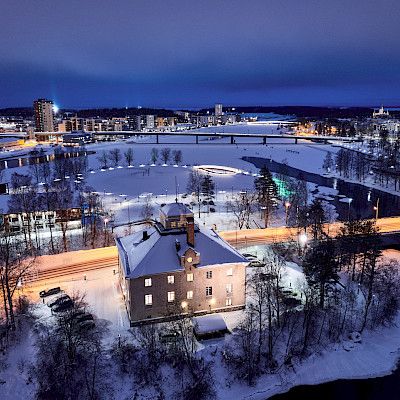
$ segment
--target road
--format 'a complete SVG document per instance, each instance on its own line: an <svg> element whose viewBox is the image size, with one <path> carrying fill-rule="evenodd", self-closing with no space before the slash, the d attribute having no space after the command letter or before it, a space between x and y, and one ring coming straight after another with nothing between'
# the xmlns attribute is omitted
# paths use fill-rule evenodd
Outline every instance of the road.
<svg viewBox="0 0 400 400"><path fill-rule="evenodd" d="M88 272L107 268L111 271L117 271L118 265L118 254L115 245L110 247L87 250L76 251L54 255L49 255L38 257L36 267L26 278L24 284L31 284L39 281L43 283L48 282L53 282L59 278L71 276L79 276L82 280ZM278 227L273 227L265 229L249 229L234 231L229 231L219 232L220 236L234 247L242 247L247 245L262 244L270 244L280 242L297 241L299 233L296 228ZM378 219L377 225L381 233L387 233L400 232L400 217L385 218ZM343 223L333 223L324 225L324 230L334 237L338 232Z"/></svg>
<svg viewBox="0 0 400 400"><path fill-rule="evenodd" d="M219 233L222 238L235 247L240 247L249 244L270 244L279 242L298 241L299 232L296 228L278 227L270 227L272 228L260 229L250 229L235 231L225 231ZM377 226L380 233L389 233L400 232L400 217L391 217L387 218L382 218L377 220ZM343 225L344 224L336 222L337 223L324 224L324 231L328 233L331 236L336 236Z"/></svg>
<svg viewBox="0 0 400 400"><path fill-rule="evenodd" d="M88 250L75 251L53 255L49 255L41 256L37 258L35 267L24 280L24 284L28 284L39 281L43 282L56 280L61 277L77 275L83 278L88 272L106 268L117 271L118 265L118 259L117 250L115 246Z"/></svg>

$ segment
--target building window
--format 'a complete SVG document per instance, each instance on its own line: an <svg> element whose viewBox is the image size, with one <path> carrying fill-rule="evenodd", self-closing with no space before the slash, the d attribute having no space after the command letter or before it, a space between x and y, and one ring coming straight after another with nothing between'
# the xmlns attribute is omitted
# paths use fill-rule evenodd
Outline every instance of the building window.
<svg viewBox="0 0 400 400"><path fill-rule="evenodd" d="M187 276L187 280L188 282L192 282L193 280L193 273L188 273Z"/></svg>
<svg viewBox="0 0 400 400"><path fill-rule="evenodd" d="M175 300L175 292L173 291L171 291L167 293L168 297L168 302L174 302Z"/></svg>
<svg viewBox="0 0 400 400"><path fill-rule="evenodd" d="M167 278L168 284L174 284L174 277L173 275L169 275Z"/></svg>
<svg viewBox="0 0 400 400"><path fill-rule="evenodd" d="M232 293L233 287L232 283L228 283L227 285L226 283L226 293L228 294Z"/></svg>
<svg viewBox="0 0 400 400"><path fill-rule="evenodd" d="M150 306L152 305L152 295L150 294L146 295L145 296L145 305Z"/></svg>
<svg viewBox="0 0 400 400"><path fill-rule="evenodd" d="M206 277L207 279L211 279L212 277L212 271L207 271L206 273Z"/></svg>
<svg viewBox="0 0 400 400"><path fill-rule="evenodd" d="M231 306L232 304L232 298L226 298L226 306Z"/></svg>
<svg viewBox="0 0 400 400"><path fill-rule="evenodd" d="M212 287L210 286L208 287L206 287L206 296L212 296Z"/></svg>
<svg viewBox="0 0 400 400"><path fill-rule="evenodd" d="M233 269L231 268L229 268L226 273L227 276L233 276Z"/></svg>
<svg viewBox="0 0 400 400"><path fill-rule="evenodd" d="M148 287L152 286L152 279L150 278L148 278L144 280L144 286L147 287Z"/></svg>
<svg viewBox="0 0 400 400"><path fill-rule="evenodd" d="M187 291L187 299L193 299L193 291Z"/></svg>

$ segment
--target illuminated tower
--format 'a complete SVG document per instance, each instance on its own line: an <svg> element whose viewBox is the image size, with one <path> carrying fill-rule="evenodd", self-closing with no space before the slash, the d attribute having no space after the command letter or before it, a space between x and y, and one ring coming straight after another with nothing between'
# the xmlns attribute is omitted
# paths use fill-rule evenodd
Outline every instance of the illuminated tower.
<svg viewBox="0 0 400 400"><path fill-rule="evenodd" d="M54 132L54 117L53 110L54 106L53 101L45 99L39 99L34 101L35 123L36 127L36 131L41 132Z"/></svg>

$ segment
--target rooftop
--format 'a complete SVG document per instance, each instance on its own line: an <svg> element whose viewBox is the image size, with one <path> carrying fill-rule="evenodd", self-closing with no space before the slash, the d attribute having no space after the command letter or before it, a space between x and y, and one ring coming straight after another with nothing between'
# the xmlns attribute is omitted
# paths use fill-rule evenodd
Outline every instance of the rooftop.
<svg viewBox="0 0 400 400"><path fill-rule="evenodd" d="M173 203L166 204L162 207L161 208L161 212L168 217L178 216L183 215L192 215L193 213L185 204L177 202Z"/></svg>
<svg viewBox="0 0 400 400"><path fill-rule="evenodd" d="M142 230L131 235L119 238L116 241L125 275L127 278L134 278L167 272L180 271L184 270L181 265L179 257L188 249L186 233L186 229L177 229L164 231L157 225L146 229ZM195 267L200 268L213 265L232 263L247 263L246 259L212 230L204 228L197 228L195 231L195 246L191 246L196 252L200 253L200 263ZM176 246L176 240L182 244L182 248L178 252ZM146 231L149 238L145 239L143 234Z"/></svg>

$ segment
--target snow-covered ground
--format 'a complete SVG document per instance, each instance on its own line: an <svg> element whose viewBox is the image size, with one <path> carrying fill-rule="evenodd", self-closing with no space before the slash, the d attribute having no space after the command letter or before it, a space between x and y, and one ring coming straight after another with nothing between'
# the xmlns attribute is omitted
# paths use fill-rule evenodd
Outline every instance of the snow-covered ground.
<svg viewBox="0 0 400 400"><path fill-rule="evenodd" d="M345 341L326 347L321 353L312 355L300 364L296 364L293 369L282 370L278 373L260 376L254 388L233 380L228 370L221 364L220 359L214 364L214 375L216 382L217 399L242 399L263 400L275 394L284 392L297 385L304 384L315 384L338 379L363 378L381 376L391 373L399 357L400 337L400 316L398 316L393 327L383 327L373 332L367 331L363 333L362 343L349 343ZM78 293L85 294L90 309L99 319L106 320L109 331L105 338L106 346L112 345L118 335L130 337L134 340L129 324L117 281L118 277L113 272L111 267L87 273L86 281L82 276L71 276L66 279L47 282L46 287L60 285L68 294ZM0 380L5 381L0 387L1 398L7 400L18 398L34 399L34 385L27 382L29 363L34 361L34 336L32 332L26 332L19 343L10 351L6 364L5 371L0 372ZM294 290L304 277L300 267L296 264L287 262L283 281L286 287ZM198 346L198 350L208 359L216 349L221 349L228 337L224 339L205 341ZM237 327L244 314L243 310L221 314L231 332ZM35 314L42 319L52 319L48 306L39 302ZM264 246L253 246L245 250L260 257L269 249ZM384 255L388 258L400 259L400 251L388 250ZM32 287L24 292L37 297L37 291L43 287ZM115 375L112 383L118 388L124 378ZM250 268L247 272L251 275L254 269Z"/></svg>

